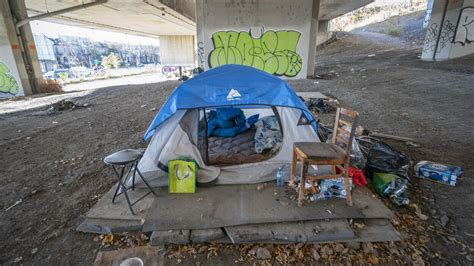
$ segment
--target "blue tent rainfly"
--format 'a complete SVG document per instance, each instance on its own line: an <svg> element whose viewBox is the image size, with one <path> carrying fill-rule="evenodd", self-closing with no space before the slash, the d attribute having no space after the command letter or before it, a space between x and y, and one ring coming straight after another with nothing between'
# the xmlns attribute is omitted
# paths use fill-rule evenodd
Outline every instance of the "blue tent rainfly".
<svg viewBox="0 0 474 266"><path fill-rule="evenodd" d="M154 135L155 129L174 114L177 110L237 106L244 108L250 106L280 106L300 109L316 131L316 124L311 113L289 85L284 81L277 77L252 67L240 65L223 65L204 72L184 82L175 89L166 102L161 108L149 127L143 139L147 140Z"/></svg>

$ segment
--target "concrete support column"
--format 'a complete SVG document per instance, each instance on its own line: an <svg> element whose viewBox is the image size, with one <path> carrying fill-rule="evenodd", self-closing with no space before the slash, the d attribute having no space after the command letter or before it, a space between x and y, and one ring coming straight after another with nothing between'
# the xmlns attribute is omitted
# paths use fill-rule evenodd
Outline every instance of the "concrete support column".
<svg viewBox="0 0 474 266"><path fill-rule="evenodd" d="M194 45L195 41L193 35L181 35L177 36L160 36L160 54L161 64L165 65L184 66L193 67L195 62L195 52Z"/></svg>
<svg viewBox="0 0 474 266"><path fill-rule="evenodd" d="M312 13L311 22L310 35L309 50L307 62L307 76L308 78L312 78L315 74L315 70L316 52L318 32L319 12L320 0L313 0L312 7Z"/></svg>
<svg viewBox="0 0 474 266"><path fill-rule="evenodd" d="M22 55L23 60L23 64L26 70L27 76L30 86L30 91L25 91L26 94L34 93L40 93L40 87L43 82L41 67L38 57L34 40L30 25L29 23L15 29L16 37L17 41L20 46L20 50ZM25 1L23 0L10 0L8 1L10 13L14 23L28 17ZM22 76L22 81L26 78Z"/></svg>
<svg viewBox="0 0 474 266"><path fill-rule="evenodd" d="M313 75L314 67L314 61L317 33L317 24L319 8L319 0L281 0L277 1L267 0L239 1L211 0L196 0L197 48L197 56L198 66L207 69L227 64L239 64L253 67L282 78L305 78L309 75Z"/></svg>
<svg viewBox="0 0 474 266"><path fill-rule="evenodd" d="M31 89L22 56L21 51L21 47L16 36L15 29L11 15L9 5L7 0L0 0L0 98L6 97L21 96L31 94Z"/></svg>
<svg viewBox="0 0 474 266"><path fill-rule="evenodd" d="M422 55L422 60L433 61L445 60L463 56L470 54L474 54L474 0L455 1L443 0L434 0L430 20L427 29Z"/></svg>
<svg viewBox="0 0 474 266"><path fill-rule="evenodd" d="M322 20L318 21L318 32L317 41L317 45L321 44L328 40L330 38L329 25L329 20Z"/></svg>

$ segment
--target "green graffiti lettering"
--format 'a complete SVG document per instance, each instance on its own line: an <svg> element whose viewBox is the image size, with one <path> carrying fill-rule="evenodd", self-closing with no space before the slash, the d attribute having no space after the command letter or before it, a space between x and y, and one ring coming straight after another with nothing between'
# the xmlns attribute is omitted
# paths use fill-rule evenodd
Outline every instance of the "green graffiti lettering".
<svg viewBox="0 0 474 266"><path fill-rule="evenodd" d="M233 31L223 31L215 32L212 36L212 40L214 45L214 49L209 55L209 67L214 67L226 64L240 64L254 67L274 75L292 77L296 76L302 70L302 58L296 51L300 36L300 32L288 30L274 31L269 30L265 32L258 38L253 38L249 32L243 31L239 32Z"/></svg>
<svg viewBox="0 0 474 266"><path fill-rule="evenodd" d="M4 63L0 62L0 92L3 93L8 93L14 95L18 94L19 87L17 82L14 77L10 74L9 75L10 70L9 69Z"/></svg>

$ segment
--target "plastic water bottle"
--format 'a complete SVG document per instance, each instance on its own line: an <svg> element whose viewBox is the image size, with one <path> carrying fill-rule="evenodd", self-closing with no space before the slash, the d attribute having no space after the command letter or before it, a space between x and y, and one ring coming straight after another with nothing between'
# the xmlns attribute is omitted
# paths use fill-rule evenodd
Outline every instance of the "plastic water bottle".
<svg viewBox="0 0 474 266"><path fill-rule="evenodd" d="M280 187L284 186L284 174L283 169L284 167L282 166L278 168L276 175L276 182L278 187Z"/></svg>

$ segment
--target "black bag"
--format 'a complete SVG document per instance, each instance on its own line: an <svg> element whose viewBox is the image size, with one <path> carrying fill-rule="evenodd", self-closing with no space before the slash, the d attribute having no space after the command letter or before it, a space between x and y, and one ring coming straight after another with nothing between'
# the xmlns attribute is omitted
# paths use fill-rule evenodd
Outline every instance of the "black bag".
<svg viewBox="0 0 474 266"><path fill-rule="evenodd" d="M380 141L372 146L369 151L367 157L366 168L365 168L367 176L372 177L372 172L390 173L409 179L408 175L409 161L409 157L401 152L394 149L390 146L382 141Z"/></svg>

